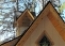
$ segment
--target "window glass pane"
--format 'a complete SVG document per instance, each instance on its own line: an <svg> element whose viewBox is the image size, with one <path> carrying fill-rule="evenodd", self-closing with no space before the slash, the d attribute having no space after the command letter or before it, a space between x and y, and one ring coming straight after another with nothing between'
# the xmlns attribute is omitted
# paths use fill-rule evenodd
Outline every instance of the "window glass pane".
<svg viewBox="0 0 65 46"><path fill-rule="evenodd" d="M50 46L51 44L49 40L48 40L46 36L44 36L39 43L40 46Z"/></svg>

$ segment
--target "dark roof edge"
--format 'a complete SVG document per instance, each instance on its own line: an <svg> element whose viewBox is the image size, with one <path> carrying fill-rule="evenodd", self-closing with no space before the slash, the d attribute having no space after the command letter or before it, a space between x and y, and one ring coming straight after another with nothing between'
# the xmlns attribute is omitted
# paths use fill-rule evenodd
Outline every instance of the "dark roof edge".
<svg viewBox="0 0 65 46"><path fill-rule="evenodd" d="M6 43L14 41L16 39L21 38L19 37L21 36L17 37L13 39L2 44L0 44L0 46L6 44Z"/></svg>

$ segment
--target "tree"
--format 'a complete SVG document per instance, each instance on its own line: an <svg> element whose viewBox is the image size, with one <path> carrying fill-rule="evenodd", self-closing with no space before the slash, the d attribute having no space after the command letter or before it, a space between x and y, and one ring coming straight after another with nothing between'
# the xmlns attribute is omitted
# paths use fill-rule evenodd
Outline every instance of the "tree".
<svg viewBox="0 0 65 46"><path fill-rule="evenodd" d="M59 8L60 13L62 13L65 8L65 1Z"/></svg>

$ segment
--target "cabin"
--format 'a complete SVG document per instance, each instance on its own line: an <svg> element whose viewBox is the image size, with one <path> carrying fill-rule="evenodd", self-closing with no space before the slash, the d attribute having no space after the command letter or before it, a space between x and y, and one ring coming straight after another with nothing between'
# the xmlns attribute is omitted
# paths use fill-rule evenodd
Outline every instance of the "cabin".
<svg viewBox="0 0 65 46"><path fill-rule="evenodd" d="M19 41L16 46L65 46L65 25L61 18L54 8L50 2L49 2L42 12L41 13L34 21L30 27L24 35Z"/></svg>
<svg viewBox="0 0 65 46"><path fill-rule="evenodd" d="M49 1L45 8L41 11L41 13L35 18L35 20L34 20L34 17L32 17L32 15L30 14L30 12L26 11L19 17L19 19L16 21L16 27L17 27L17 36L19 36L20 35L20 39L17 41L17 43L14 45L13 46L65 46L65 24L51 3ZM24 31L23 34L21 32ZM33 23L32 20L34 20ZM29 17L28 15L30 15ZM8 45L7 43L6 45ZM10 43L13 44L13 43ZM25 30L25 29L27 29ZM32 19L33 18L33 19ZM31 22L32 22L32 23ZM31 24L30 24L31 23ZM12 45L11 46L12 46Z"/></svg>

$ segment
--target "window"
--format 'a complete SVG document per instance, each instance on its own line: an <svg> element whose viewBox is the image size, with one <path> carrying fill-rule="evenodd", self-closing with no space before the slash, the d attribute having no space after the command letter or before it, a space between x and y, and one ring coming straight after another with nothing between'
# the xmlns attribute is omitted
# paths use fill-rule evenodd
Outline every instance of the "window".
<svg viewBox="0 0 65 46"><path fill-rule="evenodd" d="M50 46L50 43L46 36L44 36L39 43L40 46Z"/></svg>

